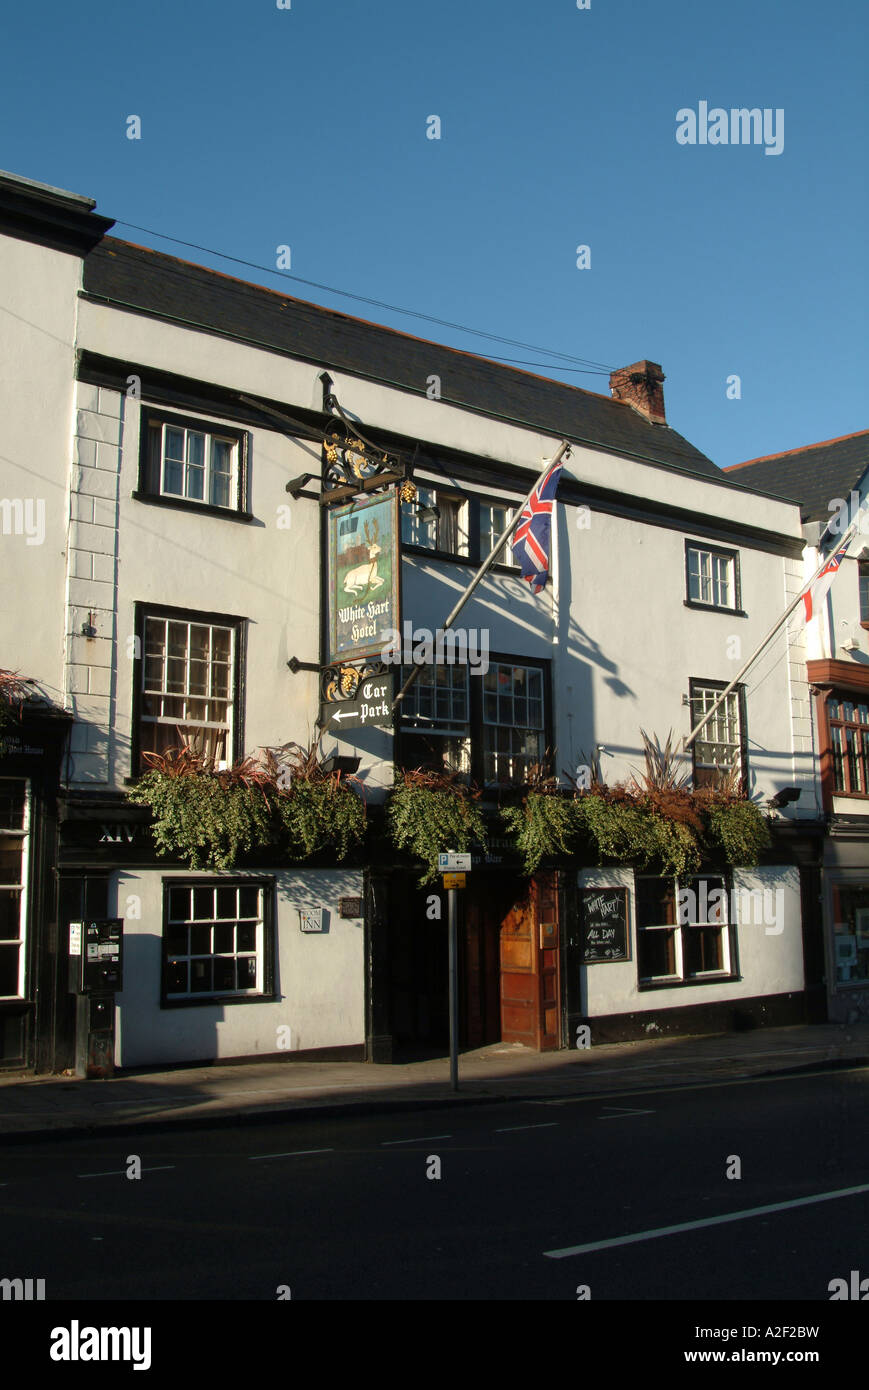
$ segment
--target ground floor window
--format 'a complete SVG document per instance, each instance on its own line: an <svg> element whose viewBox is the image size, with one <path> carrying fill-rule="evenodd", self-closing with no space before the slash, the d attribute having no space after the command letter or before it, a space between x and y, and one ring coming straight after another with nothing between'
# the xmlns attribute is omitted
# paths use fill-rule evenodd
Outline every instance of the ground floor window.
<svg viewBox="0 0 869 1390"><path fill-rule="evenodd" d="M834 886L834 925L833 942L836 983L847 984L869 981L869 885Z"/></svg>
<svg viewBox="0 0 869 1390"><path fill-rule="evenodd" d="M272 997L272 959L273 885L271 881L246 878L230 879L164 880L163 993L164 1003L185 1003L211 998L241 998Z"/></svg>
<svg viewBox="0 0 869 1390"><path fill-rule="evenodd" d="M30 785L25 779L0 778L0 998L23 998L25 989L25 940L26 936L31 810Z"/></svg>
<svg viewBox="0 0 869 1390"><path fill-rule="evenodd" d="M731 948L727 885L724 877L711 875L677 879L636 875L636 902L639 980L641 984L677 984L731 974Z"/></svg>

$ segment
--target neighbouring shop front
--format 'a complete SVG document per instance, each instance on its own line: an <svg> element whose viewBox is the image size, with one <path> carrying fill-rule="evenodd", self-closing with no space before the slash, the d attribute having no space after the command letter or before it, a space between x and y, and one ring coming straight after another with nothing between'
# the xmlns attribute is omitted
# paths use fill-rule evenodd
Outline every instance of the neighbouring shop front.
<svg viewBox="0 0 869 1390"><path fill-rule="evenodd" d="M52 1070L57 1001L64 965L58 951L56 882L57 802L61 762L71 719L63 712L25 700L18 711L5 710L0 735L0 1069Z"/></svg>

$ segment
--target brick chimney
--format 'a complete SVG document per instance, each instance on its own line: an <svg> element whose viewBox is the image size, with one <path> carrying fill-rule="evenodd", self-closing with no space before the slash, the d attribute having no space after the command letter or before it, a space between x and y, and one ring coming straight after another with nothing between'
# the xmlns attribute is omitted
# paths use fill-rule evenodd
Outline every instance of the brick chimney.
<svg viewBox="0 0 869 1390"><path fill-rule="evenodd" d="M617 400L625 401L652 423L666 425L663 385L665 377L659 364L643 360L632 365L612 372L610 376L611 395Z"/></svg>

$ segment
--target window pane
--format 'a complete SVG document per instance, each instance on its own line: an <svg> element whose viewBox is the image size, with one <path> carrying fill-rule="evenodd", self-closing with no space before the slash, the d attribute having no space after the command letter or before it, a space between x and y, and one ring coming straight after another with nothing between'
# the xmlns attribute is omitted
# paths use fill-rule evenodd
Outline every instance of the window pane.
<svg viewBox="0 0 869 1390"><path fill-rule="evenodd" d="M22 780L4 779L0 784L0 828L6 829L19 830L24 827L24 821L26 794L26 783Z"/></svg>
<svg viewBox="0 0 869 1390"><path fill-rule="evenodd" d="M187 921L190 917L191 890L187 887L174 887L169 890L169 919Z"/></svg>
<svg viewBox="0 0 869 1390"><path fill-rule="evenodd" d="M0 996L18 996L19 954L19 946L0 945Z"/></svg>
<svg viewBox="0 0 869 1390"><path fill-rule="evenodd" d="M260 890L253 886L242 886L239 891L239 917L244 918L258 918L260 914Z"/></svg>
<svg viewBox="0 0 869 1390"><path fill-rule="evenodd" d="M216 954L230 954L234 951L235 929L234 923L217 924L213 929L213 949Z"/></svg>
<svg viewBox="0 0 869 1390"><path fill-rule="evenodd" d="M237 964L238 982L237 989L256 989L256 957L238 957Z"/></svg>
<svg viewBox="0 0 869 1390"><path fill-rule="evenodd" d="M672 879L645 877L638 877L636 881L636 907L638 928L642 929L649 926L672 925L677 921L675 885Z"/></svg>
<svg viewBox="0 0 869 1390"><path fill-rule="evenodd" d="M212 951L211 939L212 928L208 925L196 925L189 928L190 941L190 956L207 955Z"/></svg>
<svg viewBox="0 0 869 1390"><path fill-rule="evenodd" d="M231 991L236 989L235 970L235 958L217 958L213 961L213 986L216 991Z"/></svg>
<svg viewBox="0 0 869 1390"><path fill-rule="evenodd" d="M195 887L193 891L193 918L198 919L211 919L213 915L214 903L214 890L209 887Z"/></svg>
<svg viewBox="0 0 869 1390"><path fill-rule="evenodd" d="M235 887L217 887L217 917L223 919L235 919L237 911L237 901L236 897L237 891Z"/></svg>
<svg viewBox="0 0 869 1390"><path fill-rule="evenodd" d="M240 952L245 951L254 951L256 944L256 923L246 922L248 923L239 923L236 930L236 950Z"/></svg>
<svg viewBox="0 0 869 1390"><path fill-rule="evenodd" d="M21 927L20 920L20 913L21 893L7 890L0 892L0 940L8 941L19 939Z"/></svg>
<svg viewBox="0 0 869 1390"><path fill-rule="evenodd" d="M174 922L167 927L165 939L167 951L173 956L189 954L188 926Z"/></svg>
<svg viewBox="0 0 869 1390"><path fill-rule="evenodd" d="M212 473L211 481L210 496L209 500L211 505L227 507L230 505L230 476L219 473Z"/></svg>
<svg viewBox="0 0 869 1390"><path fill-rule="evenodd" d="M17 837L13 839L0 838L0 884L20 884L22 872L23 837Z"/></svg>
<svg viewBox="0 0 869 1390"><path fill-rule="evenodd" d="M193 468L200 469L204 469L205 459L205 435L192 432L188 432L188 462Z"/></svg>
<svg viewBox="0 0 869 1390"><path fill-rule="evenodd" d="M188 993L188 965L186 960L182 961L169 961L167 972L167 993Z"/></svg>
<svg viewBox="0 0 869 1390"><path fill-rule="evenodd" d="M639 969L641 978L648 979L670 977L676 973L674 930L647 930L639 933Z"/></svg>
<svg viewBox="0 0 869 1390"><path fill-rule="evenodd" d="M685 969L688 976L723 969L722 932L716 929L692 926L687 928L684 934Z"/></svg>
<svg viewBox="0 0 869 1390"><path fill-rule="evenodd" d="M164 493L181 496L183 492L183 465L179 462L167 460L164 465L163 486Z"/></svg>
<svg viewBox="0 0 869 1390"><path fill-rule="evenodd" d="M212 960L195 960L190 961L190 984L191 992L212 992Z"/></svg>

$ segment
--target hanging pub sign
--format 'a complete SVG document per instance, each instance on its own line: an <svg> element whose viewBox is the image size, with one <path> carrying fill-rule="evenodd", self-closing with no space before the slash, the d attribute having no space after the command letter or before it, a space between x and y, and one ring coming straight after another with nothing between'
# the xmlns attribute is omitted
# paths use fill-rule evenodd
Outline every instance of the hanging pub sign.
<svg viewBox="0 0 869 1390"><path fill-rule="evenodd" d="M399 518L397 490L393 488L368 500L330 509L327 514L328 537L329 663L377 657L393 641L392 634L400 629L399 592Z"/></svg>

